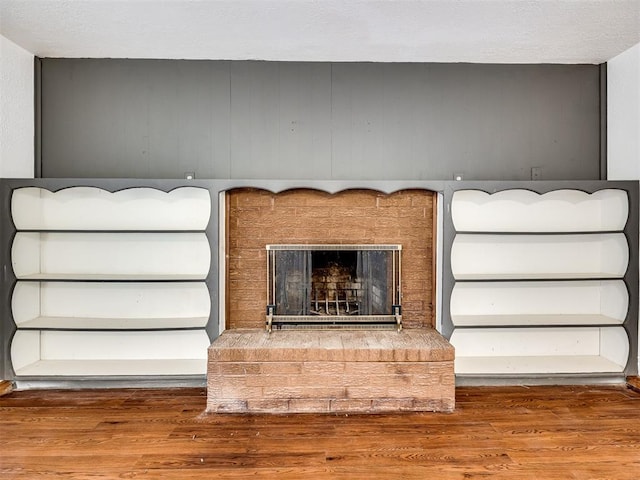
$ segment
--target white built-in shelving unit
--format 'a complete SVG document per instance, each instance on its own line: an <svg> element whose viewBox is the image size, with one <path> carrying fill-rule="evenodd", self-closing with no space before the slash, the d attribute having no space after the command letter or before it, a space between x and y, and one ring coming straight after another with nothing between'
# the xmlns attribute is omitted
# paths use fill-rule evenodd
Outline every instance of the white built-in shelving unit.
<svg viewBox="0 0 640 480"><path fill-rule="evenodd" d="M183 187L167 192L149 188L134 188L113 192L91 187L73 187L53 192L39 187L24 187L13 190L11 201L11 214L16 230L11 249L12 270L16 279L11 296L11 310L16 329L11 344L11 361L17 377L204 375L206 371L206 352L209 342L206 328L211 312L210 295L206 283L211 261L211 249L205 232L211 216L211 201L208 190L194 187Z"/></svg>
<svg viewBox="0 0 640 480"><path fill-rule="evenodd" d="M629 201L625 190L605 189L591 194L576 190L558 190L542 194L520 188L491 194L477 190L458 190L452 195L451 212L455 235L451 249L451 268L454 280L450 301L450 312L453 329L451 340L456 349L455 373L464 376L578 374L618 374L623 372L628 360L630 345L628 336L623 326L629 306L629 294L624 278L629 262L629 247L623 231L629 214Z"/></svg>

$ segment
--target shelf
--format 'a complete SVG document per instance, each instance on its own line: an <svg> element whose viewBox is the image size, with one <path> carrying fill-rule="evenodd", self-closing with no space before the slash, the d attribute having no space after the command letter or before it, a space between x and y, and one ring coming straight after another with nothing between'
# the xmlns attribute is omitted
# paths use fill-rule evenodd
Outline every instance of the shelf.
<svg viewBox="0 0 640 480"><path fill-rule="evenodd" d="M190 280L206 278L210 267L211 256L210 247L206 234L174 232L168 233L83 233L76 232L51 233L18 232L14 238L11 253L13 271L18 279L43 280L51 279L56 280L90 279L95 280Z"/></svg>
<svg viewBox="0 0 640 480"><path fill-rule="evenodd" d="M206 279L207 274L110 274L80 273L39 273L35 274L23 274L17 277L20 281L75 282L82 282L86 281L97 282L151 282L202 281Z"/></svg>
<svg viewBox="0 0 640 480"><path fill-rule="evenodd" d="M455 328L450 340L456 351L456 373L490 374L507 373L579 373L622 372L626 364L630 348L629 339L623 327L619 326L569 327L523 327L505 328L501 327Z"/></svg>
<svg viewBox="0 0 640 480"><path fill-rule="evenodd" d="M95 187L73 187L53 192L37 187L25 187L12 191L11 208L13 222L18 230L134 230L138 231L159 230L165 231L206 230L211 212L211 200L208 190L195 187L181 187L166 193L152 188L131 188L112 193Z"/></svg>
<svg viewBox="0 0 640 480"><path fill-rule="evenodd" d="M452 315L451 316L454 327L469 327L498 326L502 327L519 326L587 326L610 325L622 325L625 319L614 318L603 315L591 314L549 314L545 315L541 314L536 315L528 314L500 315Z"/></svg>
<svg viewBox="0 0 640 480"><path fill-rule="evenodd" d="M101 283L81 281L71 282L35 282L19 280L13 290L11 304L13 318L18 328L51 328L70 329L85 328L89 329L110 328L181 328L205 326L211 310L210 294L205 282L174 282L153 283L147 282L119 282Z"/></svg>
<svg viewBox="0 0 640 480"><path fill-rule="evenodd" d="M620 280L586 280L584 281L543 281L457 282L454 286L450 300L450 311L454 326L539 325L622 324L626 317L629 304L629 293L624 282Z"/></svg>
<svg viewBox="0 0 640 480"><path fill-rule="evenodd" d="M16 375L20 377L39 376L62 376L66 377L81 376L149 376L206 375L206 359L154 359L146 360L134 359L112 360L81 360L41 360L16 370Z"/></svg>
<svg viewBox="0 0 640 480"><path fill-rule="evenodd" d="M455 280L555 279L622 278L627 270L629 253L626 237L621 232L589 235L518 235L464 234L456 235L451 250L451 267Z"/></svg>
<svg viewBox="0 0 640 480"><path fill-rule="evenodd" d="M16 188L11 193L11 216L16 230L11 249L11 265L16 281L11 292L11 312L17 328L9 346L11 362L17 376L116 376L205 375L209 339L206 328L211 312L211 296L206 281L211 264L211 249L206 232L211 218L211 197L208 189L186 186L166 192L152 188L131 188L114 192L92 187L71 187L54 192L38 187Z"/></svg>
<svg viewBox="0 0 640 480"><path fill-rule="evenodd" d="M454 363L456 375L478 375L482 376L495 375L533 375L544 374L551 375L555 374L620 373L624 371L625 365L621 365L607 358L597 355L513 356L489 357L482 356L464 357L457 355Z"/></svg>
<svg viewBox="0 0 640 480"><path fill-rule="evenodd" d="M500 273L471 273L467 274L461 273L454 274L456 281L474 281L478 282L483 281L491 282L498 281L510 281L557 280L608 280L621 279L624 275L626 271L618 272L585 271L587 272L567 272L545 273L518 272Z"/></svg>
<svg viewBox="0 0 640 480"><path fill-rule="evenodd" d="M629 215L629 197L623 189L605 189L591 194L577 190L558 190L542 194L522 189L513 189L494 193L472 190L454 191L451 203L451 216L456 232L451 249L451 267L454 283L450 299L450 314L454 329L450 340L456 349L455 372L459 375L570 375L623 373L631 349L629 339L623 326L629 310L630 294L623 279L629 267L629 247L624 231Z"/></svg>
<svg viewBox="0 0 640 480"><path fill-rule="evenodd" d="M98 375L113 376L118 375L205 374L207 350L210 342L205 329L186 330L140 331L110 331L26 330L18 329L13 337L10 348L13 367L18 375Z"/></svg>
<svg viewBox="0 0 640 480"><path fill-rule="evenodd" d="M521 189L513 189L490 194L477 190L462 190L454 192L451 204L452 219L457 231L494 232L583 232L622 231L628 218L628 198L625 191L614 189L601 190L591 194L577 190L557 190L543 194Z"/></svg>
<svg viewBox="0 0 640 480"><path fill-rule="evenodd" d="M202 328L206 327L209 317L188 317L180 318L176 317L164 318L132 318L120 317L114 318L96 317L92 318L88 317L64 317L40 316L31 320L19 323L18 327L22 330L145 330L149 331L156 330L168 330Z"/></svg>

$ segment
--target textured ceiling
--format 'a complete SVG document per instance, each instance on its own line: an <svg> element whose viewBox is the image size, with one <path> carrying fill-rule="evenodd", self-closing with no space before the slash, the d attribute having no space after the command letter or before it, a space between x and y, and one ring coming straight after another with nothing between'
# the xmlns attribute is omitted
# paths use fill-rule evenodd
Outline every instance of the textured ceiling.
<svg viewBox="0 0 640 480"><path fill-rule="evenodd" d="M602 63L640 42L640 0L412 0L97 0L0 0L0 33L25 49L41 57L208 59L248 59L306 61L376 61L504 63Z"/></svg>

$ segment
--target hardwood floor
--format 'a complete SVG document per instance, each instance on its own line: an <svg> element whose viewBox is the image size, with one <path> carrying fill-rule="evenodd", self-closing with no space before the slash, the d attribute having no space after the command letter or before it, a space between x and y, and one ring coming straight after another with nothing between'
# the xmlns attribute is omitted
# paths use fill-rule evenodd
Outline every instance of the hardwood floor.
<svg viewBox="0 0 640 480"><path fill-rule="evenodd" d="M5 380L0 380L0 396L5 395L9 393L13 390L13 386L12 382Z"/></svg>
<svg viewBox="0 0 640 480"><path fill-rule="evenodd" d="M458 387L455 413L418 413L363 415L326 414L270 415L203 415L207 396L204 389L42 391L15 391L0 398L0 479L209 479L250 478L449 479L505 478L545 480L588 479L636 479L640 477L640 394L623 386L585 386L577 387Z"/></svg>
<svg viewBox="0 0 640 480"><path fill-rule="evenodd" d="M626 379L628 387L637 392L640 392L640 377L636 376L631 376Z"/></svg>

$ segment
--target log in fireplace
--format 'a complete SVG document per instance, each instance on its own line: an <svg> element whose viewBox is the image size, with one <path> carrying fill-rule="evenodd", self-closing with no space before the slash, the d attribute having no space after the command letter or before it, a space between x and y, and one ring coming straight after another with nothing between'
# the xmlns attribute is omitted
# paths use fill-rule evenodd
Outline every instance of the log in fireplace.
<svg viewBox="0 0 640 480"><path fill-rule="evenodd" d="M267 280L266 330L270 332L275 329L402 329L401 302L401 245L330 245L326 244L304 245L267 245Z"/></svg>

